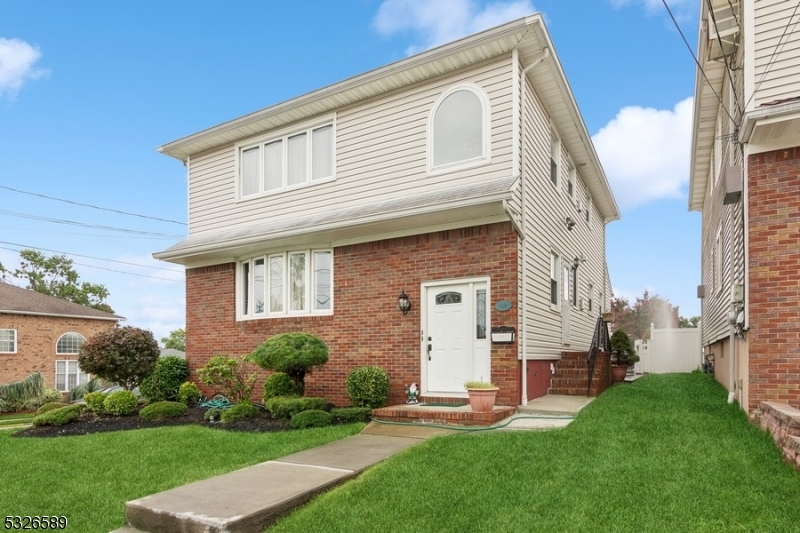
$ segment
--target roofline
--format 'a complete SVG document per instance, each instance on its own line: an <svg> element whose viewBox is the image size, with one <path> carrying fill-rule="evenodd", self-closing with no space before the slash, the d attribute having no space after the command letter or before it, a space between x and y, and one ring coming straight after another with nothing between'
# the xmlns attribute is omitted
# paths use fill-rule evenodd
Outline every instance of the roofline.
<svg viewBox="0 0 800 533"><path fill-rule="evenodd" d="M126 320L125 317L118 316L108 317L104 317L80 315L38 312L28 311L12 310L0 309L0 314L30 315L31 316L44 316L64 318L86 319L93 320L118 321Z"/></svg>
<svg viewBox="0 0 800 533"><path fill-rule="evenodd" d="M687 195L688 211L702 211L703 203L702 199L699 205L693 201L693 191L702 185L702 190L705 191L707 179L707 172L701 177L696 178L696 157L701 110L700 99L702 87L704 81L702 77L702 67L698 66L695 72L695 84L693 104L693 116L690 161L689 190ZM700 11L698 17L698 33L696 50L698 61L703 58L701 65L705 66L706 45L706 41L703 37L703 17L706 10L706 2L700 2Z"/></svg>

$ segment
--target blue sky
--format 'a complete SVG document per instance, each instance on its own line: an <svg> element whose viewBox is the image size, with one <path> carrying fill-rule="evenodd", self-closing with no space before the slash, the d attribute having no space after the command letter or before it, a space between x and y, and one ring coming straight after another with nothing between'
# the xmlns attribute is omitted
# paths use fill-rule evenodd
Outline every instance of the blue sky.
<svg viewBox="0 0 800 533"><path fill-rule="evenodd" d="M15 268L19 249L30 247L71 256L83 280L104 284L110 291L109 304L132 325L149 329L159 338L184 324L184 287L181 267L153 260L150 255L179 241L186 231L186 173L181 163L155 151L162 144L525 14L542 11L556 50L622 211L622 220L607 225L607 257L615 294L633 299L647 289L672 301L685 317L700 314L695 288L700 282L700 214L687 212L687 199L694 63L660 0L527 0L482 2L475 0L363 0L303 3L246 1L225 5L215 2L48 2L0 2L0 263ZM691 45L696 45L698 0L668 0ZM126 215L16 192L8 188L171 221Z"/></svg>

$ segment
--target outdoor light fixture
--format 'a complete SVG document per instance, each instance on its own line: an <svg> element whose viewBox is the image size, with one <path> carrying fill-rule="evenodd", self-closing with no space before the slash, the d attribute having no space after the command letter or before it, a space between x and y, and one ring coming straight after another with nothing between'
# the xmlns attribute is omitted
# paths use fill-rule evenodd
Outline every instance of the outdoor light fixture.
<svg viewBox="0 0 800 533"><path fill-rule="evenodd" d="M398 297L398 307L401 311L403 315L407 314L411 308L411 304L408 297L403 289Z"/></svg>
<svg viewBox="0 0 800 533"><path fill-rule="evenodd" d="M576 256L573 260L573 270L577 270L581 263L580 259Z"/></svg>
<svg viewBox="0 0 800 533"><path fill-rule="evenodd" d="M565 222L566 225L568 230L571 231L576 224L575 220L571 217L567 216Z"/></svg>

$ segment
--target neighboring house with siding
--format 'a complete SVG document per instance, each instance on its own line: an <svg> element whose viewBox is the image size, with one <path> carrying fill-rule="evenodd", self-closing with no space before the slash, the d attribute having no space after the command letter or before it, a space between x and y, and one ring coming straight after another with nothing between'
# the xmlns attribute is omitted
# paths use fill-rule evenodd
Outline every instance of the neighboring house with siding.
<svg viewBox="0 0 800 533"><path fill-rule="evenodd" d="M702 320L704 353L713 355L716 375L749 414L757 410L761 401L774 401L800 408L800 29L797 1L761 0L754 2L732 2L717 0L702 3L698 55L701 67L696 76L689 209L702 212Z"/></svg>
<svg viewBox="0 0 800 533"><path fill-rule="evenodd" d="M99 332L115 327L122 317L22 288L0 281L0 383L8 383L21 380L36 372L41 373L48 386L66 392L77 385L86 383L89 377L80 370L77 360L79 348L88 339Z"/></svg>
<svg viewBox="0 0 800 533"><path fill-rule="evenodd" d="M187 359L193 374L215 354L245 354L276 333L301 330L318 335L330 346L330 362L307 378L307 392L346 405L345 379L354 366L379 365L390 373L390 402L402 402L405 386L417 381L424 399L467 398L462 383L476 378L500 385L499 402L515 405L531 396L521 374L547 376L563 351L588 350L596 320L611 296L606 267L606 224L619 218L618 208L540 14L533 15L428 51L163 145L159 150L183 162L188 170L189 236L154 257L186 266L187 316ZM512 344L492 343L492 329L513 327L517 336ZM407 295L411 306L406 315L397 308L399 295Z"/></svg>

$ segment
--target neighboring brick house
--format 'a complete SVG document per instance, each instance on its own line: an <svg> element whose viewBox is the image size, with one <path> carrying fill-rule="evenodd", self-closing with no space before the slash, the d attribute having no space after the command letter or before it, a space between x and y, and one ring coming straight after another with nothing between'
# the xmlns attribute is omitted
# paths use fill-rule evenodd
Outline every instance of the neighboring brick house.
<svg viewBox="0 0 800 533"><path fill-rule="evenodd" d="M800 32L796 31L800 16L796 3L777 0L738 2L716 0L702 3L698 56L700 63L696 79L689 209L702 212L702 321L704 352L714 359L716 377L749 414L757 414L763 401L779 402L800 409Z"/></svg>
<svg viewBox="0 0 800 533"><path fill-rule="evenodd" d="M37 371L42 374L48 386L66 392L75 386L87 382L89 377L80 370L77 361L78 351L83 342L99 332L115 327L122 317L25 289L0 281L0 384L21 380Z"/></svg>
<svg viewBox="0 0 800 533"><path fill-rule="evenodd" d="M378 364L390 374L390 403L402 402L405 386L417 381L424 401L466 398L463 382L478 378L499 384L498 402L514 405L548 393L552 365L564 351L588 350L596 321L612 292L606 280L605 224L620 217L617 206L540 14L534 15L456 41L164 145L158 150L182 161L188 170L189 238L154 256L186 266L187 360L193 375L213 354L244 355L276 333L301 330L318 335L330 346L330 362L307 378L307 392L346 405L345 380L352 367ZM501 344L500 327L513 328L517 338ZM401 295L410 303L410 309L399 310Z"/></svg>

